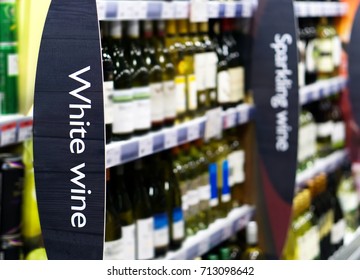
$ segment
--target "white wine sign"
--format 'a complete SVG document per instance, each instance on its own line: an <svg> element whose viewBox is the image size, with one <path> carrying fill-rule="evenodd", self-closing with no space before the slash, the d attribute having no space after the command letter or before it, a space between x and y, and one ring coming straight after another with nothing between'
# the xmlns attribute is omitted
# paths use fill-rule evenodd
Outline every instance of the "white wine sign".
<svg viewBox="0 0 360 280"><path fill-rule="evenodd" d="M34 158L35 178L40 218L44 242L49 259L102 259L103 252L105 175L104 115L103 108L101 54L96 4L95 0L52 0L43 32L37 68L34 108Z"/></svg>
<svg viewBox="0 0 360 280"><path fill-rule="evenodd" d="M265 0L260 2L255 18L254 39L253 44L251 82L256 110L255 118L256 122L256 131L262 187L259 193L261 201L262 209L256 209L266 216L267 226L266 231L269 245L268 252L275 257L279 257L286 238L294 191L297 160L299 109L297 62L297 39L293 0Z"/></svg>

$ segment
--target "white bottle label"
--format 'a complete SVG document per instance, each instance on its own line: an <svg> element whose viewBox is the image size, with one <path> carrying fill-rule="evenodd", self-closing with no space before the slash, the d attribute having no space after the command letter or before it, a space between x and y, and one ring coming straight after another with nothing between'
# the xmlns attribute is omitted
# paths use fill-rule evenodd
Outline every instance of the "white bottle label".
<svg viewBox="0 0 360 280"><path fill-rule="evenodd" d="M189 207L196 205L199 203L199 198L198 191L196 190L191 190L187 192L187 196L188 202Z"/></svg>
<svg viewBox="0 0 360 280"><path fill-rule="evenodd" d="M318 39L317 42L317 49L318 53L317 64L317 69L319 72L328 73L334 71L333 51L332 49L333 45L333 42L331 38L329 39Z"/></svg>
<svg viewBox="0 0 360 280"><path fill-rule="evenodd" d="M298 255L298 259L301 260L312 260L318 257L320 253L320 237L318 229L315 225L311 229L306 232L302 236L297 239Z"/></svg>
<svg viewBox="0 0 360 280"><path fill-rule="evenodd" d="M334 144L340 142L344 142L345 140L345 136L346 132L345 130L345 126L344 122L340 121L334 123L334 127L332 131L332 143Z"/></svg>
<svg viewBox="0 0 360 280"><path fill-rule="evenodd" d="M124 260L135 260L136 256L135 250L136 246L135 239L135 228L136 230L135 224L134 224L126 226L122 226L122 249L123 247L122 258Z"/></svg>
<svg viewBox="0 0 360 280"><path fill-rule="evenodd" d="M177 76L175 79L175 87L176 105L176 109L177 113L184 113L186 110L186 80L185 76Z"/></svg>
<svg viewBox="0 0 360 280"><path fill-rule="evenodd" d="M320 137L326 137L331 136L333 127L333 122L331 121L330 121L323 123L319 123L317 126L317 136Z"/></svg>
<svg viewBox="0 0 360 280"><path fill-rule="evenodd" d="M169 244L169 226L167 214L163 214L155 214L154 217L154 243L155 247L160 247L165 246Z"/></svg>
<svg viewBox="0 0 360 280"><path fill-rule="evenodd" d="M206 185L199 187L199 193L200 201L209 201L211 197L211 189L209 184L207 185Z"/></svg>
<svg viewBox="0 0 360 280"><path fill-rule="evenodd" d="M217 80L218 96L218 101L221 105L221 103L226 103L230 102L230 76L228 71L220 71L217 76Z"/></svg>
<svg viewBox="0 0 360 280"><path fill-rule="evenodd" d="M150 107L151 109L151 118L152 122L162 122L164 119L164 97L163 84L161 83L152 83L151 85L150 83L151 97L150 96L151 103Z"/></svg>
<svg viewBox="0 0 360 280"><path fill-rule="evenodd" d="M339 36L334 36L333 39L333 62L336 67L340 65L341 63L341 55L342 49L341 40Z"/></svg>
<svg viewBox="0 0 360 280"><path fill-rule="evenodd" d="M9 54L7 58L8 58L8 71L7 75L10 76L17 76L19 74L18 59L18 55L16 54Z"/></svg>
<svg viewBox="0 0 360 280"><path fill-rule="evenodd" d="M150 92L150 87L134 87L133 90L135 105L135 109L134 113L136 113L136 117L134 117L135 124L135 129L138 130L149 129L151 126L151 107L150 96L151 90Z"/></svg>
<svg viewBox="0 0 360 280"><path fill-rule="evenodd" d="M339 198L340 203L342 208L345 213L348 213L353 211L357 208L359 204L359 200L356 192L355 191L353 192L346 192L340 193Z"/></svg>
<svg viewBox="0 0 360 280"><path fill-rule="evenodd" d="M233 68L229 68L230 82L230 102L238 102L244 99L245 94L244 83L245 78L244 77L244 68L242 67L237 67Z"/></svg>
<svg viewBox="0 0 360 280"><path fill-rule="evenodd" d="M104 106L105 124L112 124L114 120L114 111L113 96L114 85L113 81L107 81L103 83L103 90Z"/></svg>
<svg viewBox="0 0 360 280"><path fill-rule="evenodd" d="M165 118L170 119L172 119L176 117L176 97L175 90L176 86L175 85L175 81L165 81L164 83L163 81L164 97L164 110Z"/></svg>
<svg viewBox="0 0 360 280"><path fill-rule="evenodd" d="M210 201L210 206L213 207L214 207L218 206L219 202L219 199L217 198L212 198Z"/></svg>
<svg viewBox="0 0 360 280"><path fill-rule="evenodd" d="M121 260L122 258L123 249L122 244L122 239L117 239L119 240L105 242L104 247L104 254L103 259L106 260Z"/></svg>
<svg viewBox="0 0 360 280"><path fill-rule="evenodd" d="M221 198L222 203L225 203L230 201L231 199L231 198L230 194L223 194L222 193Z"/></svg>
<svg viewBox="0 0 360 280"><path fill-rule="evenodd" d="M230 187L234 186L236 184L244 183L245 179L244 165L245 161L245 152L242 150L238 150L240 151L235 151L231 153L228 155L229 173L229 183Z"/></svg>
<svg viewBox="0 0 360 280"><path fill-rule="evenodd" d="M331 244L336 244L340 242L344 237L345 236L346 224L345 219L341 219L334 225L333 226L331 230Z"/></svg>
<svg viewBox="0 0 360 280"><path fill-rule="evenodd" d="M207 58L205 53L194 54L194 70L196 78L196 81L197 91L202 91L206 89L206 78L205 74L206 64L206 58Z"/></svg>
<svg viewBox="0 0 360 280"><path fill-rule="evenodd" d="M154 256L154 222L153 217L150 217L150 218L138 220L136 223L136 230L137 250L137 259L152 259Z"/></svg>
<svg viewBox="0 0 360 280"><path fill-rule="evenodd" d="M310 40L307 45L306 48L306 57L305 55L306 60L305 65L306 63L306 71L310 73L316 72L315 71L316 67L316 63L314 53L315 48L316 40Z"/></svg>
<svg viewBox="0 0 360 280"><path fill-rule="evenodd" d="M134 115L135 105L133 99L133 93L132 89L127 89L123 90L114 90L113 93L114 112L113 133L131 133L134 129Z"/></svg>
<svg viewBox="0 0 360 280"><path fill-rule="evenodd" d="M218 57L216 53L214 52L210 52L206 53L206 60L205 75L206 85L206 89L214 89L216 88L217 70Z"/></svg>
<svg viewBox="0 0 360 280"><path fill-rule="evenodd" d="M188 75L187 77L187 81L188 99L188 106L189 110L195 110L198 108L197 99L197 85L196 76L194 75Z"/></svg>

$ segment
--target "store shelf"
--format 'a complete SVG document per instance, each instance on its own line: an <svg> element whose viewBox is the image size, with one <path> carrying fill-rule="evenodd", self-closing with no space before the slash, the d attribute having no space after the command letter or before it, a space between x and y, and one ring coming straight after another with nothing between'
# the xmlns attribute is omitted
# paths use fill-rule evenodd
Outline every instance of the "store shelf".
<svg viewBox="0 0 360 280"><path fill-rule="evenodd" d="M300 104L303 105L323 98L337 93L343 89L347 86L347 79L344 77L338 76L340 77L336 77L329 79L325 80L321 80L313 84L305 86L299 89L299 96Z"/></svg>
<svg viewBox="0 0 360 280"><path fill-rule="evenodd" d="M32 117L27 117L17 114L12 115L0 116L0 147L8 146L14 144L20 143L32 137L32 133L33 123Z"/></svg>
<svg viewBox="0 0 360 280"><path fill-rule="evenodd" d="M331 260L359 260L360 258L360 228L359 228L354 232L350 232L346 233L344 240L344 245L329 258Z"/></svg>
<svg viewBox="0 0 360 280"><path fill-rule="evenodd" d="M207 117L201 117L193 120L170 128L166 128L158 132L152 132L146 135L139 137L135 137L129 140L111 143L106 146L106 167L109 168L121 164L171 148L184 143L193 141L205 136L205 126L208 121ZM226 129L249 122L253 118L254 110L254 106L247 104L242 104L235 108L232 108L222 112L222 129Z"/></svg>
<svg viewBox="0 0 360 280"><path fill-rule="evenodd" d="M335 152L324 158L316 160L313 166L310 168L296 175L296 192L310 179L319 174L323 172L330 173L336 169L338 167L347 159L348 155L347 151L345 150L340 150Z"/></svg>
<svg viewBox="0 0 360 280"><path fill-rule="evenodd" d="M105 0L98 0L97 3L99 20L139 20L150 19L154 20L159 19L185 19L190 17L190 1L127 1ZM205 11L205 17L212 18L222 18L245 17L252 17L254 9L257 5L257 1L247 0L240 0L242 1L230 2L210 1L206 4L208 8L207 13Z"/></svg>
<svg viewBox="0 0 360 280"><path fill-rule="evenodd" d="M217 220L212 224L205 230L200 231L195 235L186 239L181 247L178 251L174 252L169 252L165 257L165 259L172 260L190 260L195 258L204 254L222 242L228 239L232 235L245 227L252 218L254 214L255 209L251 206L246 205L239 208L235 209L230 212L226 218Z"/></svg>
<svg viewBox="0 0 360 280"><path fill-rule="evenodd" d="M310 17L331 16L341 16L346 14L348 10L348 5L347 3L337 2L312 1L310 2L294 2L295 14L299 17Z"/></svg>

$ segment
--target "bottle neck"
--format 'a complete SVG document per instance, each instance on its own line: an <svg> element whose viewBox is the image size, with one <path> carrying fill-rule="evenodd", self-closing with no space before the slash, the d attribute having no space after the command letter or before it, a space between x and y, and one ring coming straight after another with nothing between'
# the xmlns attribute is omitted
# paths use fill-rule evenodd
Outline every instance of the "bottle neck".
<svg viewBox="0 0 360 280"><path fill-rule="evenodd" d="M113 39L120 40L122 37L122 24L119 20L119 22L111 22L110 27L110 35Z"/></svg>
<svg viewBox="0 0 360 280"><path fill-rule="evenodd" d="M140 30L139 21L130 21L128 22L127 31L127 35L132 39L138 39L140 36Z"/></svg>

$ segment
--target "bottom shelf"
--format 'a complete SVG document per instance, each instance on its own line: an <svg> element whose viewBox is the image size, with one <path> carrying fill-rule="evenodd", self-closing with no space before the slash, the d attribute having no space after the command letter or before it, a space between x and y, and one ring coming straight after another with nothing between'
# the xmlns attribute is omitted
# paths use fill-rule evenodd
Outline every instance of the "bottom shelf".
<svg viewBox="0 0 360 280"><path fill-rule="evenodd" d="M209 251L216 246L222 242L228 239L232 235L246 226L248 222L252 219L255 209L253 206L245 205L244 206L234 209L230 212L226 218L220 219L216 221L212 224L205 230L199 231L197 234L186 239L180 249L174 252L170 252L162 259L173 260L190 260L202 255Z"/></svg>

